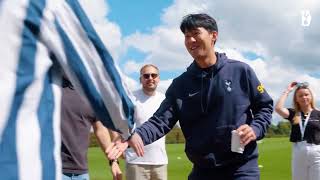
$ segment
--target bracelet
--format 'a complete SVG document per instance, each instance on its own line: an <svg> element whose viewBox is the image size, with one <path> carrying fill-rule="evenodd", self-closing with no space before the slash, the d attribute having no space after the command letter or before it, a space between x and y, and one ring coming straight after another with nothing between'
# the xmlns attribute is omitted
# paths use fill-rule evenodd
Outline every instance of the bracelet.
<svg viewBox="0 0 320 180"><path fill-rule="evenodd" d="M129 141L136 132L134 131L136 130L134 130L127 139L126 141Z"/></svg>
<svg viewBox="0 0 320 180"><path fill-rule="evenodd" d="M119 163L118 159L112 159L114 160L109 160L109 165L112 166L115 161L118 165Z"/></svg>

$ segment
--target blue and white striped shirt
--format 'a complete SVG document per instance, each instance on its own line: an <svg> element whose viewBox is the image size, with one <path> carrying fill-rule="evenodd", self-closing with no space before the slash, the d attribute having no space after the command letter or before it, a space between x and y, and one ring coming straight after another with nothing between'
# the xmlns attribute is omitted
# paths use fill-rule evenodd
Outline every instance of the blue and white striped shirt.
<svg viewBox="0 0 320 180"><path fill-rule="evenodd" d="M131 100L131 96L126 86L121 80L121 76L108 51L98 36L78 1L74 0L0 0L0 52L1 56L0 67L0 180L19 180L61 179L60 138L60 122L61 78L64 71L79 91L87 97L99 117L107 127L119 130L124 138L129 136L129 130L133 124L134 106Z"/></svg>

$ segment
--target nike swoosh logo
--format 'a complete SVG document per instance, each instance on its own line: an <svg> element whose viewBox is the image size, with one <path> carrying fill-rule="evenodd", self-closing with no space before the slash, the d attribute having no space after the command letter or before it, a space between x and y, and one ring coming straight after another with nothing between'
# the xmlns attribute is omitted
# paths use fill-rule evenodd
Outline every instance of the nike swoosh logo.
<svg viewBox="0 0 320 180"><path fill-rule="evenodd" d="M189 93L189 95L187 96L192 97L199 93L199 91L194 93Z"/></svg>

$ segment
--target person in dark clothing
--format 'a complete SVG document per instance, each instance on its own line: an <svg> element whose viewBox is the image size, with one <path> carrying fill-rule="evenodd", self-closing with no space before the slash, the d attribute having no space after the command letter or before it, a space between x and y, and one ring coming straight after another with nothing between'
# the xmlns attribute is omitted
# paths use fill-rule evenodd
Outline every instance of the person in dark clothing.
<svg viewBox="0 0 320 180"><path fill-rule="evenodd" d="M101 148L103 152L104 152L111 141L108 129L104 127L102 123L97 119L95 114L93 110L87 101L81 97L78 93L74 88L69 80L64 77L63 81L61 113L61 154L62 164L63 180L89 180L87 153L89 145L89 139L91 126L92 126L96 137ZM114 180L122 180L122 174L119 165L112 160L110 164L113 177Z"/></svg>
<svg viewBox="0 0 320 180"><path fill-rule="evenodd" d="M316 109L314 98L313 94L310 88L308 83L291 82L287 87L280 97L276 104L275 110L278 114L284 118L289 120L291 124L291 128L290 141L293 142L292 159L292 180L320 180L320 111ZM289 94L289 93L294 90L293 99L293 108L285 108L284 104Z"/></svg>
<svg viewBox="0 0 320 180"><path fill-rule="evenodd" d="M135 132L127 142L136 149L137 155L143 155L143 151L142 146L149 144L163 136L170 131L178 120L179 120L182 131L186 140L185 149L186 155L193 164L193 168L188 178L190 180L222 179L227 180L257 180L261 177L257 162L258 158L258 149L256 141L263 138L271 121L273 109L273 101L249 65L239 61L230 59L225 54L216 52L214 47L218 37L218 28L215 20L206 14L191 14L184 17L180 27L185 36L185 46L188 51L194 60L184 73L174 79L166 93L166 97L159 108L151 118L141 126L135 129ZM240 139L240 143L245 147L243 152L231 152L231 131L235 130ZM107 151L109 158L114 158L119 156L121 152L121 148L127 144L125 143L115 143Z"/></svg>

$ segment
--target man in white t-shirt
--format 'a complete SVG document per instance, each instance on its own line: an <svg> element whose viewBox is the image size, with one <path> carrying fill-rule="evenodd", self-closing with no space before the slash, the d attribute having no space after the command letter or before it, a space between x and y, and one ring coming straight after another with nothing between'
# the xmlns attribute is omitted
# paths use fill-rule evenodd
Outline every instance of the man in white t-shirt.
<svg viewBox="0 0 320 180"><path fill-rule="evenodd" d="M168 161L165 146L165 137L162 138L144 147L145 152L143 157L138 157L132 148L128 148L125 153L126 157L126 180L167 180L167 165ZM153 114L158 108L165 97L163 93L156 91L157 86L160 80L158 68L154 65L150 64L145 64L140 70L140 81L142 85L142 89L140 89L134 92L137 102L139 108L136 111L135 125L138 127L150 118Z"/></svg>

